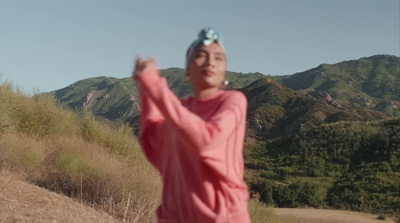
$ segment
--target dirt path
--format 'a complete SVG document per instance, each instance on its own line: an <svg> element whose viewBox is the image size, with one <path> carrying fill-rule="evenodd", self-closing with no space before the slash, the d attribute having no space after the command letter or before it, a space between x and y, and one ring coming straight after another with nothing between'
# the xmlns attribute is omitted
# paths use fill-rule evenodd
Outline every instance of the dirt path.
<svg viewBox="0 0 400 223"><path fill-rule="evenodd" d="M389 218L385 221L377 219L378 215L367 214L356 212L335 210L315 209L308 209L286 208L274 208L274 212L278 218L283 219L287 218L290 219L295 219L305 223L386 223L394 223L394 220Z"/></svg>
<svg viewBox="0 0 400 223"><path fill-rule="evenodd" d="M11 223L28 223L37 223L41 222L46 223L70 222L83 223L111 223L118 222L105 213L100 212L86 206L82 205L78 202L74 201L68 197L57 194L36 186L17 180L10 176L0 173L0 223Z"/></svg>

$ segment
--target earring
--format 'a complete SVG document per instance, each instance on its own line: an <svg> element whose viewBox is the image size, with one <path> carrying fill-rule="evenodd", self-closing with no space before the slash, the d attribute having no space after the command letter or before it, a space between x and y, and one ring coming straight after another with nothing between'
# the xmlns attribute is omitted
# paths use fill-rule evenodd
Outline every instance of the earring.
<svg viewBox="0 0 400 223"><path fill-rule="evenodd" d="M229 82L230 81L226 80L221 84L220 89L221 89L225 90L227 86L229 83Z"/></svg>
<svg viewBox="0 0 400 223"><path fill-rule="evenodd" d="M183 82L185 83L189 83L190 81L190 77L186 75L183 77Z"/></svg>
<svg viewBox="0 0 400 223"><path fill-rule="evenodd" d="M224 86L226 86L230 83L228 82L230 81L226 80L223 82Z"/></svg>

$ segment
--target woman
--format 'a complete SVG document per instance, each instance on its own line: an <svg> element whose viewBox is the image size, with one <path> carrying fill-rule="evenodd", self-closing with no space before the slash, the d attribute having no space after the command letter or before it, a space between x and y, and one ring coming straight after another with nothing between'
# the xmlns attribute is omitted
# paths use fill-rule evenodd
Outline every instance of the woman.
<svg viewBox="0 0 400 223"><path fill-rule="evenodd" d="M223 91L221 86L225 80L226 66L226 57L220 34L209 28L201 31L198 36L199 38L192 43L188 50L186 60L186 78L190 80L194 93L193 97L186 98L180 101L169 88L165 79L159 75L159 71L155 59L144 60L138 55L133 76L139 84L141 98L140 141L143 149L148 159L161 174L163 183L162 202L157 211L157 216L160 223L202 223L215 222L246 223L250 222L247 206L249 195L244 179L243 143L245 134L247 105L247 100L244 94L238 91Z"/></svg>

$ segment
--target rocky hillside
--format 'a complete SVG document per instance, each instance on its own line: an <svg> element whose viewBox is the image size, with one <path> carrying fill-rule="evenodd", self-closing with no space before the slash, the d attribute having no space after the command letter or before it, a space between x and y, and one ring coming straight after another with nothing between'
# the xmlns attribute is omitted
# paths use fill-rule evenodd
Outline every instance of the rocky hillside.
<svg viewBox="0 0 400 223"><path fill-rule="evenodd" d="M363 107L385 112L391 116L399 117L400 95L400 58L395 56L385 55L377 55L366 58L361 58L357 60L345 61L333 65L327 64L323 64L315 68L300 73L296 73L281 83L294 90L300 90L306 92L316 90L325 92L337 100L347 101L356 103Z"/></svg>
<svg viewBox="0 0 400 223"><path fill-rule="evenodd" d="M283 76L268 77L259 73L248 73L248 74L228 72L226 77L230 82L227 89L239 89L247 95L249 102L248 120L249 126L249 137L263 139L290 135L302 129L328 123L350 120L374 120L400 116L400 58L388 55L376 55L371 57L331 64L322 64L315 68L291 75ZM120 79L107 77L98 77L79 81L65 88L53 92L56 98L73 109L87 111L97 117L101 117L119 123L128 121L135 125L140 108L136 84L129 78ZM161 71L161 75L167 78L170 88L180 97L191 95L191 85L183 83L184 70L179 68L169 68Z"/></svg>
<svg viewBox="0 0 400 223"><path fill-rule="evenodd" d="M85 111L90 113L97 117L101 117L116 122L124 122L139 114L140 106L138 100L138 91L137 86L130 77L119 79L105 76L101 77L91 78L79 81L62 89L51 92L57 100L65 104L72 109L80 111ZM161 71L161 75L166 77L170 87L179 98L190 95L192 90L190 85L183 82L184 70L179 68L170 68ZM228 72L226 77L229 81L228 89L234 89L241 88L249 84L258 79L265 77L263 74L257 73L244 74L240 73Z"/></svg>
<svg viewBox="0 0 400 223"><path fill-rule="evenodd" d="M301 130L321 125L322 124L343 121L357 121L376 120L388 118L388 114L363 107L355 103L344 101L336 100L324 91L318 90L314 90L307 92L291 90L270 78L265 78L254 82L250 85L241 89L247 96L249 102L248 115L248 136L254 138L263 139L274 138L284 136L289 136Z"/></svg>
<svg viewBox="0 0 400 223"><path fill-rule="evenodd" d="M130 78L120 79L108 77L99 77L95 78L92 78L79 81L62 89L52 92L57 100L65 104L71 109L79 111L85 111L90 113L97 117L102 117L115 122L120 122L129 117L138 115L140 107L138 101L138 96L136 86Z"/></svg>

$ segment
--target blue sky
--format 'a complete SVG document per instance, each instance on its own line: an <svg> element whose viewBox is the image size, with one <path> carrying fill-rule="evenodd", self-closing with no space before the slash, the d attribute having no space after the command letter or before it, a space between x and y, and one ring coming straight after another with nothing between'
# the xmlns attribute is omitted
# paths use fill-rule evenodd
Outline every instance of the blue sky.
<svg viewBox="0 0 400 223"><path fill-rule="evenodd" d="M135 55L140 54L146 57L153 56L158 58L160 68L178 67L183 68L186 49L195 38L201 28L210 26L223 33L228 59L228 70L242 73L257 72L273 75L282 75L305 71L324 63L331 64L377 54L387 54L400 56L400 0L240 0L205 0L199 1L179 0L114 0L0 0L0 67L1 81L10 81L29 94L35 90L43 92L59 89L86 78L101 76L108 76L120 78L131 76Z"/></svg>

